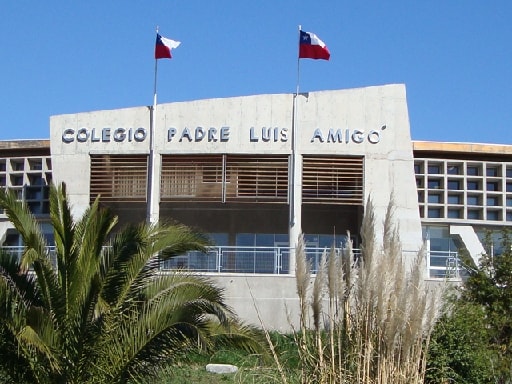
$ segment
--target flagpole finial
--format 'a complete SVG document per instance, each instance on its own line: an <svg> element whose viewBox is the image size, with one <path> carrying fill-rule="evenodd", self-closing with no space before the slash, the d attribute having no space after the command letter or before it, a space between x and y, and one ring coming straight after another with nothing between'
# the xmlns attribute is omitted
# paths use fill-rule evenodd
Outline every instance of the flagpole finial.
<svg viewBox="0 0 512 384"><path fill-rule="evenodd" d="M156 29L156 30L157 35L159 31L159 27L157 24Z"/></svg>
<svg viewBox="0 0 512 384"><path fill-rule="evenodd" d="M301 25L298 25L298 28L300 32L301 30Z"/></svg>

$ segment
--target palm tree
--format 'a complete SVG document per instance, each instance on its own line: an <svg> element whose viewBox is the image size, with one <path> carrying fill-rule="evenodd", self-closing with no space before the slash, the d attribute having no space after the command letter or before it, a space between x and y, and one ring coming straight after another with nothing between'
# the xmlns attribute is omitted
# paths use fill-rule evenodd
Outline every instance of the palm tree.
<svg viewBox="0 0 512 384"><path fill-rule="evenodd" d="M55 251L49 251L39 224L24 204L8 191L0 191L0 206L23 238L24 248L20 259L4 253L0 254L0 369L14 381L42 383L123 383L152 375L191 344L208 346L219 340L251 349L258 348L257 339L252 329L239 323L224 301L222 291L203 276L180 273L162 274L159 269L159 261L192 250L204 250L207 243L204 236L182 225L130 225L114 234L117 218L107 210L100 208L97 199L78 221L73 221L64 185L50 187L50 217L55 239Z"/></svg>

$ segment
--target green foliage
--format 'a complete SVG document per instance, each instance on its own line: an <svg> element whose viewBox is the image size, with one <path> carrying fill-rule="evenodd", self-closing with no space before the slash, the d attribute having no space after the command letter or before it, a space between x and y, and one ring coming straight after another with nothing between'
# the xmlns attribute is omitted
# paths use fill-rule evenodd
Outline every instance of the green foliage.
<svg viewBox="0 0 512 384"><path fill-rule="evenodd" d="M187 250L203 250L206 243L204 236L182 225L131 225L117 232L113 230L118 220L109 211L101 209L97 200L76 222L72 218L64 186L52 187L50 193L50 219L54 230L55 252L50 253L38 223L25 205L17 201L15 196L7 191L0 191L0 205L23 238L24 248L21 260L4 254L0 255L0 372L14 382L47 383L123 383L157 375L161 367L169 365L184 352L200 345L206 351L214 345L238 345L247 351L257 351L260 345L259 335L253 328L241 325L224 302L222 291L204 277L181 273L161 274L158 268L161 258L171 257Z"/></svg>
<svg viewBox="0 0 512 384"><path fill-rule="evenodd" d="M493 243L491 232L487 233L485 241L486 253L481 256L477 266L465 252L461 252L461 259L466 267L467 277L454 296L450 298L448 309L435 330L430 348L428 377L430 383L439 383L451 380L458 383L511 383L512 376L512 252L509 232L505 228L501 234L501 244ZM493 251L498 247L503 251L498 255Z"/></svg>
<svg viewBox="0 0 512 384"><path fill-rule="evenodd" d="M498 357L494 349L489 343L489 332L484 310L480 305L458 299L457 295L453 295L447 299L445 312L436 325L430 342L426 377L426 384L443 383L477 384L494 383L494 367Z"/></svg>

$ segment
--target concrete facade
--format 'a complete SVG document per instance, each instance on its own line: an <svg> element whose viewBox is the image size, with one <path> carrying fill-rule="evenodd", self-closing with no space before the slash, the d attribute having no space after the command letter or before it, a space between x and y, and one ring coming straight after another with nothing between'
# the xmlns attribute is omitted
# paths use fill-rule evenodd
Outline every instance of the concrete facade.
<svg viewBox="0 0 512 384"><path fill-rule="evenodd" d="M360 156L364 157L364 200L371 196L379 218L385 212L390 196L394 194L404 247L410 251L421 247L421 223L418 215L414 184L413 159L405 90L403 85L384 86L347 90L314 92L299 95L296 104L297 156L310 154ZM158 105L154 119L154 146L156 157L163 154L211 154L216 153L259 154L291 154L294 95L282 94L193 101ZM77 178L76 174L89 175L89 154L150 153L151 109L147 107L52 116L50 121L52 158L55 182L68 182L68 191L76 213L80 214L89 203L89 181L87 177Z"/></svg>
<svg viewBox="0 0 512 384"><path fill-rule="evenodd" d="M80 215L90 203L90 155L148 154L155 171L153 178L160 180L161 155L196 154L238 154L295 156L295 163L291 162L290 194L298 200L288 201L294 207L288 229L291 249L302 227L301 180L302 157L310 155L362 157L364 170L363 197L362 206L370 196L375 208L379 234L389 199L393 195L404 249L415 252L422 246L421 223L417 207L410 131L405 88L402 84L357 89L313 92L295 96L291 94L263 95L162 104L158 106L152 116L152 108L143 107L52 116L50 120L51 146L54 181L67 183L67 189L76 215ZM294 277L294 256L292 251L288 276L243 275L217 275L213 277L225 290L229 303L241 317L257 323L257 306L262 323L272 328L287 329L298 316L298 304ZM153 198L159 201L159 191L153 191Z"/></svg>
<svg viewBox="0 0 512 384"><path fill-rule="evenodd" d="M201 255L194 260L214 260L213 267L187 265L190 269L206 273L224 289L228 304L246 321L274 329L287 330L299 320L293 249L300 230L316 249L316 258L327 244L339 243L348 228L357 247L359 229L367 200L371 197L376 216L376 236L380 235L389 199L393 197L405 258L412 259L421 246L427 246L425 278L431 282L457 277L457 250L465 246L476 261L484 250L481 241L483 230L512 226L512 146L486 144L415 142L411 140L405 86L396 84L355 89L324 91L299 94L262 95L159 104L156 109L147 106L53 116L50 120L50 140L0 142L0 187L12 188L34 209L45 226L45 233L51 239L51 228L47 225L48 201L47 187L50 182L66 182L74 216L80 216L95 197L105 191L111 194L101 203L109 206L124 220L155 220L172 218L217 236L225 254ZM244 260L246 248L252 246L249 264L260 259L259 242L284 254L270 256L269 266L253 269L238 265L239 257ZM0 238L4 246L21 246L5 216L0 213ZM120 190L142 182L135 197L121 194ZM187 193L165 192L171 183L181 183ZM248 190L237 189L242 176ZM117 165L121 164L121 181L116 180ZM354 189L343 190L347 179ZM263 188L262 194L254 193L253 188ZM282 264L281 257L288 257L287 265ZM320 187L314 185L316 171ZM119 190L107 189L116 183ZM309 197L312 191L321 196Z"/></svg>

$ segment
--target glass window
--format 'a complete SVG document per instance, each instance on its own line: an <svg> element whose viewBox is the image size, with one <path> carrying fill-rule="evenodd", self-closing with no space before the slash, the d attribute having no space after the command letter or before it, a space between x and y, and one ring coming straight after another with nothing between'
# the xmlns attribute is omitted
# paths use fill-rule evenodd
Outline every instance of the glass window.
<svg viewBox="0 0 512 384"><path fill-rule="evenodd" d="M11 160L11 166L14 172L15 171L23 171L24 169L24 164L23 160Z"/></svg>
<svg viewBox="0 0 512 384"><path fill-rule="evenodd" d="M462 204L462 196L460 195L449 194L448 197L448 204Z"/></svg>
<svg viewBox="0 0 512 384"><path fill-rule="evenodd" d="M467 166L467 175L470 176L478 176L480 175L479 168L478 166Z"/></svg>
<svg viewBox="0 0 512 384"><path fill-rule="evenodd" d="M246 233L238 233L236 236L236 244L238 247L243 246L251 246L251 247L255 245L255 238L254 240L255 235L254 234Z"/></svg>
<svg viewBox="0 0 512 384"><path fill-rule="evenodd" d="M469 180L467 182L467 189L470 190L478 190L480 189L479 185L479 181Z"/></svg>
<svg viewBox="0 0 512 384"><path fill-rule="evenodd" d="M496 206L500 205L498 196L488 196L486 200L486 205L489 206Z"/></svg>
<svg viewBox="0 0 512 384"><path fill-rule="evenodd" d="M512 197L507 197L506 202L506 206L512 206Z"/></svg>
<svg viewBox="0 0 512 384"><path fill-rule="evenodd" d="M448 217L451 218L462 218L461 211L460 209L448 209Z"/></svg>
<svg viewBox="0 0 512 384"><path fill-rule="evenodd" d="M512 211L507 211L506 216L506 221L512 221Z"/></svg>
<svg viewBox="0 0 512 384"><path fill-rule="evenodd" d="M498 221L499 219L499 211L487 211L487 220Z"/></svg>
<svg viewBox="0 0 512 384"><path fill-rule="evenodd" d="M508 178L512 178L512 167L507 167L506 170L506 177Z"/></svg>
<svg viewBox="0 0 512 384"><path fill-rule="evenodd" d="M442 203L442 201L441 194L429 194L428 197L428 202L434 204L438 204Z"/></svg>
<svg viewBox="0 0 512 384"><path fill-rule="evenodd" d="M423 173L422 170L423 167L422 166L420 163L416 163L415 165L414 163L414 170L415 174L419 174Z"/></svg>
<svg viewBox="0 0 512 384"><path fill-rule="evenodd" d="M460 166L458 165L448 165L447 173L450 175L459 175L461 174L460 170Z"/></svg>
<svg viewBox="0 0 512 384"><path fill-rule="evenodd" d="M487 182L486 185L486 190L489 191L499 191L499 183L497 182Z"/></svg>
<svg viewBox="0 0 512 384"><path fill-rule="evenodd" d="M441 218L441 209L439 208L431 208L429 209L428 210L428 217L431 218Z"/></svg>
<svg viewBox="0 0 512 384"><path fill-rule="evenodd" d="M212 233L208 234L209 239L210 238L214 245L219 246L225 246L229 245L229 237L227 233Z"/></svg>
<svg viewBox="0 0 512 384"><path fill-rule="evenodd" d="M459 180L448 180L448 189L451 190L460 190L460 184L461 184Z"/></svg>
<svg viewBox="0 0 512 384"><path fill-rule="evenodd" d="M441 187L441 180L439 179L429 179L428 182L428 188L431 189L440 189Z"/></svg>
<svg viewBox="0 0 512 384"><path fill-rule="evenodd" d="M495 177L499 176L499 172L498 167L492 166L488 166L486 169L486 175L490 177Z"/></svg>
<svg viewBox="0 0 512 384"><path fill-rule="evenodd" d="M264 247L266 246L273 247L275 242L274 235L272 234L256 234L256 246Z"/></svg>
<svg viewBox="0 0 512 384"><path fill-rule="evenodd" d="M481 218L481 211L479 210L468 210L467 215L468 219L475 220L480 220Z"/></svg>
<svg viewBox="0 0 512 384"><path fill-rule="evenodd" d="M506 191L508 192L512 192L512 184L511 182L507 182L506 185Z"/></svg>
<svg viewBox="0 0 512 384"><path fill-rule="evenodd" d="M441 174L441 166L438 164L429 164L428 167L428 173L431 174Z"/></svg>
<svg viewBox="0 0 512 384"><path fill-rule="evenodd" d="M468 195L467 199L468 205L481 205L480 202L480 196L470 195Z"/></svg>

